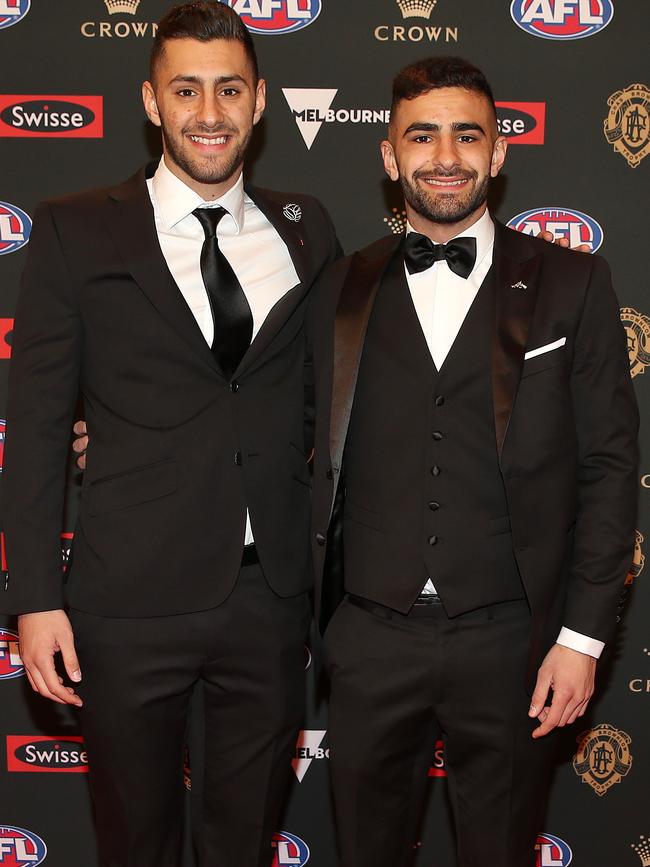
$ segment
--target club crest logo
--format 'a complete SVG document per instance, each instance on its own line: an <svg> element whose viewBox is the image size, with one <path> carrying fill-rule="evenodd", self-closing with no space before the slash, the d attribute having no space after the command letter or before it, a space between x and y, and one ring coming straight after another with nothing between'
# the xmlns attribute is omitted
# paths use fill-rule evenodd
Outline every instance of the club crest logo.
<svg viewBox="0 0 650 867"><path fill-rule="evenodd" d="M570 248L583 244L588 245L592 253L596 252L603 243L604 236L603 229L597 221L588 215L576 210L552 207L543 207L529 210L521 213L512 218L507 224L511 228L521 232L535 236L542 231L551 231L556 238L563 237L569 239Z"/></svg>
<svg viewBox="0 0 650 867"><path fill-rule="evenodd" d="M578 749L573 761L573 766L577 775L582 777L584 783L588 783L600 798L614 785L620 782L628 773L632 765L632 758L629 748L632 738L626 733L616 729L608 724L601 724L595 728L582 733L577 739Z"/></svg>
<svg viewBox="0 0 650 867"><path fill-rule="evenodd" d="M219 0L236 12L250 31L256 34L274 36L294 32L310 25L317 19L322 10L322 0Z"/></svg>
<svg viewBox="0 0 650 867"><path fill-rule="evenodd" d="M634 84L611 95L608 100L609 113L604 122L604 134L608 142L613 145L614 150L621 154L632 168L638 167L643 159L650 153L650 90L643 84Z"/></svg>
<svg viewBox="0 0 650 867"><path fill-rule="evenodd" d="M553 835L547 833L539 834L535 847L536 857L536 867L568 867L572 860L573 854L571 849L565 841Z"/></svg>
<svg viewBox="0 0 650 867"><path fill-rule="evenodd" d="M27 15L30 9L31 4L31 0L0 0L0 29L7 28L17 23Z"/></svg>
<svg viewBox="0 0 650 867"><path fill-rule="evenodd" d="M641 867L650 867L650 840L643 835L641 835L639 839L638 843L632 843L631 846L632 850L638 855L641 863Z"/></svg>
<svg viewBox="0 0 650 867"><path fill-rule="evenodd" d="M44 841L33 832L13 826L0 826L0 867L37 867L45 861L47 854L47 847Z"/></svg>
<svg viewBox="0 0 650 867"><path fill-rule="evenodd" d="M298 837L287 832L277 832L274 836L272 842L272 846L274 850L274 855L271 867L302 867L309 861L310 855L310 850L306 843Z"/></svg>
<svg viewBox="0 0 650 867"><path fill-rule="evenodd" d="M523 30L531 35L547 39L560 40L573 40L592 36L604 29L612 20L614 13L613 0L512 0L510 10L513 21Z"/></svg>
<svg viewBox="0 0 650 867"><path fill-rule="evenodd" d="M32 226L32 222L29 216L22 210L16 206L5 202L0 202L0 255L12 253L18 250L28 242Z"/></svg>
<svg viewBox="0 0 650 867"><path fill-rule="evenodd" d="M398 6L404 19L413 17L430 18L432 12L438 0L396 0Z"/></svg>
<svg viewBox="0 0 650 867"><path fill-rule="evenodd" d="M10 630L4 628L0 628L0 680L12 679L24 675L24 666L21 658L19 654L19 643L18 634Z"/></svg>
<svg viewBox="0 0 650 867"><path fill-rule="evenodd" d="M627 336L627 345L631 377L633 378L645 372L645 368L650 362L650 318L630 307L622 307L620 311L620 317Z"/></svg>

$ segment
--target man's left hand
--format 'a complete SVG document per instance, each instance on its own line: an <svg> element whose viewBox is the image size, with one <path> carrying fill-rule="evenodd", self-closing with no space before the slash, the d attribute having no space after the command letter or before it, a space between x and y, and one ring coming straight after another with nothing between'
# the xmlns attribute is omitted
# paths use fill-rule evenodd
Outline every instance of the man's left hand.
<svg viewBox="0 0 650 867"><path fill-rule="evenodd" d="M570 248L570 241L565 237L561 236L556 239L552 232L548 231L542 231L537 236L537 237L561 247L566 248ZM570 249L579 252L591 253L591 247L587 244L580 244Z"/></svg>
<svg viewBox="0 0 650 867"><path fill-rule="evenodd" d="M588 704L594 691L596 663L596 659L588 655L556 643L548 653L540 667L528 715L539 720L540 724L532 733L533 738L542 737L555 728L571 724L580 716L584 715ZM549 693L552 688L553 692L552 702L548 705Z"/></svg>

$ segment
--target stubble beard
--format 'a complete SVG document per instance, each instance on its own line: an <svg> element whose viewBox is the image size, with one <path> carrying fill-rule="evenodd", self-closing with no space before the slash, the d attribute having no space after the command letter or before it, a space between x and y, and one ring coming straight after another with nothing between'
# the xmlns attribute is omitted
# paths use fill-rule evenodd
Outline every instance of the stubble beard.
<svg viewBox="0 0 650 867"><path fill-rule="evenodd" d="M423 173L416 172L413 177L413 184L404 176L399 176L405 200L416 213L430 222L442 224L450 224L462 222L469 217L487 201L490 178L487 174L478 182L478 172L463 172L465 176L474 180L476 184L468 197L437 193L433 189L430 195L417 184L418 176L431 176L431 172ZM457 172L447 174L440 172L434 176L440 178L449 177L457 177Z"/></svg>
<svg viewBox="0 0 650 867"><path fill-rule="evenodd" d="M223 183L232 177L243 163L252 135L252 127L248 132L245 137L238 142L233 150L225 156L206 157L198 159L194 159L185 152L181 144L178 144L162 124L162 134L166 152L171 160L188 176L197 183L208 185L214 185ZM236 130L211 130L209 134L235 134ZM182 143L189 131L183 130L180 135ZM191 131L195 135L208 134L208 131Z"/></svg>

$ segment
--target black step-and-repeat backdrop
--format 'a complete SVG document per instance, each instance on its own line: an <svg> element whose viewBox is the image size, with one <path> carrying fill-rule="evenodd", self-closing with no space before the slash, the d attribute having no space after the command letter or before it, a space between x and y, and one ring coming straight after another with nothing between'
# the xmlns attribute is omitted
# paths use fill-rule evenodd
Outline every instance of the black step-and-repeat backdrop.
<svg viewBox="0 0 650 867"><path fill-rule="evenodd" d="M378 150L388 116L391 77L399 68L428 54L460 54L482 67L495 88L501 130L511 142L505 174L494 191L495 214L522 232L536 233L544 227L603 254L611 262L628 338L630 367L645 422L650 409L650 303L647 250L650 135L649 4L633 0L317 0L228 0L256 36L262 71L269 85L268 110L256 136L251 175L262 186L316 193L329 208L348 252L384 233L402 231L404 214L397 190L384 180ZM158 133L146 125L139 97L156 20L173 4L168 0L0 0L0 415L4 409L14 307L35 205L40 199L121 180L159 151ZM650 530L650 451L646 447L639 475L640 512L631 585L617 643L600 667L599 692L588 717L565 733L546 822L537 842L538 867L637 867L650 865L650 639L647 614L650 592L644 569L646 536ZM91 867L96 864L86 758L74 714L33 695L23 674L14 620L0 619L0 867ZM328 752L327 715L306 649L309 707L293 763L292 790L276 841L276 867L334 867L336 861L327 776ZM429 801L418 863L435 867L454 865L442 746L432 742ZM189 735L188 812L200 783L200 735ZM63 570L74 531L74 494L61 532ZM185 865L192 864L189 832Z"/></svg>

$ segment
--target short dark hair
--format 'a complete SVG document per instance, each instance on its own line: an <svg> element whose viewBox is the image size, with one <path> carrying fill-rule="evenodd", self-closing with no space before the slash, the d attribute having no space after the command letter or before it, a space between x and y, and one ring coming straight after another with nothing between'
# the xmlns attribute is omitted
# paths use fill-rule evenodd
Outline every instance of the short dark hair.
<svg viewBox="0 0 650 867"><path fill-rule="evenodd" d="M150 77L152 81L156 65L164 52L165 43L169 40L188 38L205 42L220 39L240 42L243 46L253 71L255 84L259 78L258 63L254 44L250 33L237 13L224 3L213 0L209 2L192 2L172 7L159 22L157 33L153 42L150 58Z"/></svg>
<svg viewBox="0 0 650 867"><path fill-rule="evenodd" d="M462 58L449 56L427 58L408 66L400 71L393 81L393 88L391 114L400 102L413 99L435 89L450 87L461 88L481 94L487 99L496 114L496 107L491 87L482 71Z"/></svg>

